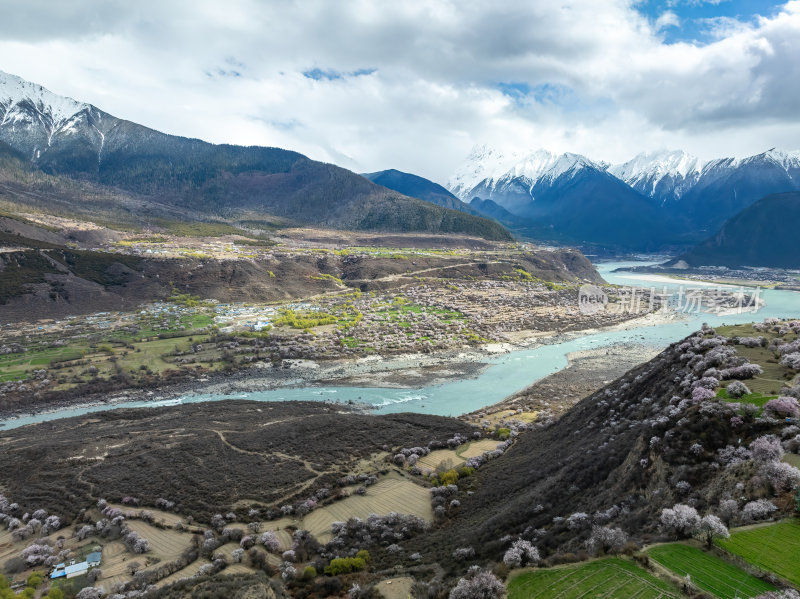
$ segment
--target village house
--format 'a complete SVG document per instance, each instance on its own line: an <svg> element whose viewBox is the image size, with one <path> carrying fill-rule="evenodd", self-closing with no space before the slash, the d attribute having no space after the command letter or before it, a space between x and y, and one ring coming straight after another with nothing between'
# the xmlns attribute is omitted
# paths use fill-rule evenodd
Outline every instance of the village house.
<svg viewBox="0 0 800 599"><path fill-rule="evenodd" d="M89 569L100 565L101 561L101 552L93 552L88 555L85 561L77 563L73 559L68 566L64 563L56 565L50 576L51 579L62 578L73 578L87 573Z"/></svg>

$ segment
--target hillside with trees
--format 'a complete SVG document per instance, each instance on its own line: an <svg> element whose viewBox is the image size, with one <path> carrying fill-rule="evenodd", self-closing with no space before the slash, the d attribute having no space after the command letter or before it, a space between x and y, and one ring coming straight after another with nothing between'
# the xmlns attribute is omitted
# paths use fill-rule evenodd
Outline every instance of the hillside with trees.
<svg viewBox="0 0 800 599"><path fill-rule="evenodd" d="M589 594L602 586L655 591L659 597L695 597L700 590L724 598L731 580L753 596L797 584L792 562L800 472L792 463L800 449L800 431L794 422L800 415L800 322L769 319L762 323L713 329L706 327L578 403L557 420L545 410L533 422L516 419L514 412L493 424L411 414L371 416L337 404L235 401L107 412L11 430L2 435L0 512L3 568L8 575L21 575L33 589L43 583L35 571L100 545L106 563L89 573L97 583L124 597L236 596L240 593L334 596L348 590L352 598L370 597L389 571L401 585L409 580L414 596L499 599L507 592L519 599L535 588L540 598L575 588ZM97 588L84 592L69 584L62 586L79 599L101 596ZM773 537L783 539L780 548L756 550Z"/></svg>
<svg viewBox="0 0 800 599"><path fill-rule="evenodd" d="M710 513L728 523L750 523L794 507L794 489L800 481L800 470L780 461L785 451L796 452L800 441L798 427L784 420L797 418L800 387L796 380L800 362L796 361L800 323L772 322L717 332L708 328L668 348L662 354L585 399L553 423L544 417L527 433L528 425L506 418L511 430L520 434L502 458L479 470L456 495L461 505L438 531L414 541L413 548L459 568L451 556L456 547L471 547L477 557L498 560L517 537L534 544L543 557L593 550L601 545L620 550L629 540L637 545L663 538L689 538L702 517ZM782 366L773 369L766 360L779 360Z"/></svg>

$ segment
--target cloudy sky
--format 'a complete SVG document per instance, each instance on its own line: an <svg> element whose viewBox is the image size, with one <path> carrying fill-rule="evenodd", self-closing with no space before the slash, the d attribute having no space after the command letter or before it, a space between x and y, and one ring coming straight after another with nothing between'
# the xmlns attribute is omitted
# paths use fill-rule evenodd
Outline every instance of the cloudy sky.
<svg viewBox="0 0 800 599"><path fill-rule="evenodd" d="M778 3L759 0L487 0L227 0L97 0L0 0L0 68L128 119L168 132L212 141L285 147L361 172L393 168L419 173L444 183L476 143L487 143L507 150L546 149L579 152L597 160L622 161L641 151L682 148L705 158L758 153L769 148L800 149L800 0Z"/></svg>

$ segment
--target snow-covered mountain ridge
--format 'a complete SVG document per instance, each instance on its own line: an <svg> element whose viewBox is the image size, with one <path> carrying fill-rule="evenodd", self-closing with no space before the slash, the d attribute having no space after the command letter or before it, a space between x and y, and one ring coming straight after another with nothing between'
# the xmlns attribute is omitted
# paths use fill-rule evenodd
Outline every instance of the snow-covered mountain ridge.
<svg viewBox="0 0 800 599"><path fill-rule="evenodd" d="M494 190L500 185L515 180L532 188L537 184L555 180L569 170L575 171L587 167L606 171L642 194L662 202L679 199L692 189L702 179L720 179L735 170L755 166L768 166L785 171L791 179L796 179L792 172L800 169L800 151L785 152L774 148L760 154L738 158L722 158L704 161L681 150L673 151L666 150L641 153L627 162L610 165L592 160L579 154L567 153L558 155L543 149L528 152L504 152L486 145L474 146L467 158L448 181L447 188L465 202L471 200L476 189Z"/></svg>
<svg viewBox="0 0 800 599"><path fill-rule="evenodd" d="M448 182L447 187L453 193L464 201L470 201L469 193L483 182L488 188L494 188L502 181L516 179L528 182L531 188L538 181L553 181L569 171L576 172L585 167L604 169L605 165L595 163L584 156L572 153L557 154L541 149L527 153L512 152L506 153L484 145L474 147L467 159Z"/></svg>
<svg viewBox="0 0 800 599"><path fill-rule="evenodd" d="M20 121L25 122L26 116L26 109L33 107L42 117L51 119L53 123L59 125L64 123L77 113L92 108L89 104L79 102L67 97L56 95L40 85L29 82L19 77L0 71L0 125Z"/></svg>
<svg viewBox="0 0 800 599"><path fill-rule="evenodd" d="M58 95L37 84L29 82L19 77L0 71L0 139L33 161L40 164L49 160L62 161L78 146L88 164L99 164L107 132L120 121L89 104Z"/></svg>
<svg viewBox="0 0 800 599"><path fill-rule="evenodd" d="M683 151L660 151L643 153L624 163L611 165L572 153L555 154L543 149L527 152L505 152L484 145L476 146L448 182L447 188L465 203L477 198L476 207L488 199L520 220L519 228L538 226L537 235L570 233L565 238L587 240L623 238L632 231L643 231L646 238L670 238L681 244L693 236L700 238L710 235L726 220L761 198L771 194L800 190L800 151L787 152L774 149L752 156L704 161ZM615 215L616 221L606 223L601 232L599 225L607 215ZM588 222L595 223L595 231L585 231ZM644 247L646 239L636 239L637 246Z"/></svg>

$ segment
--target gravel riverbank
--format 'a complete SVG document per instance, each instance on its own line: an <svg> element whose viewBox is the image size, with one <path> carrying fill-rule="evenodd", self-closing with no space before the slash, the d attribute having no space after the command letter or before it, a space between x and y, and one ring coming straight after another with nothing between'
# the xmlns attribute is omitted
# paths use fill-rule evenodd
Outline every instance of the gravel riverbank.
<svg viewBox="0 0 800 599"><path fill-rule="evenodd" d="M285 360L281 366L275 367L270 364L256 365L249 369L229 374L220 373L155 389L136 389L85 397L78 401L60 402L32 412L36 414L127 402L145 402L157 405L176 400L180 397L196 393L228 395L235 397L248 393L283 388L291 388L339 386L406 389L416 389L448 382L479 377L489 365L489 358L508 352L564 342L602 331L625 330L671 322L678 318L675 314L654 313L607 327L565 333L517 332L507 342L487 344L481 347L424 354L408 354L385 357L373 356L351 360L318 361L304 360ZM579 394L583 384L571 380L595 379L599 374L583 375L588 363L581 369L575 370L572 363L563 371L552 376L564 375L566 383ZM610 372L616 372L613 362L620 365L636 365L629 360L619 360L612 352L606 360L608 367L597 366L593 372L599 373L605 368ZM648 358L641 350L630 352L630 357L641 356L639 362ZM19 412L14 414L3 414L0 418L8 419L32 413ZM624 348L608 348L609 352L625 351ZM586 362L578 357L573 358L572 362Z"/></svg>

